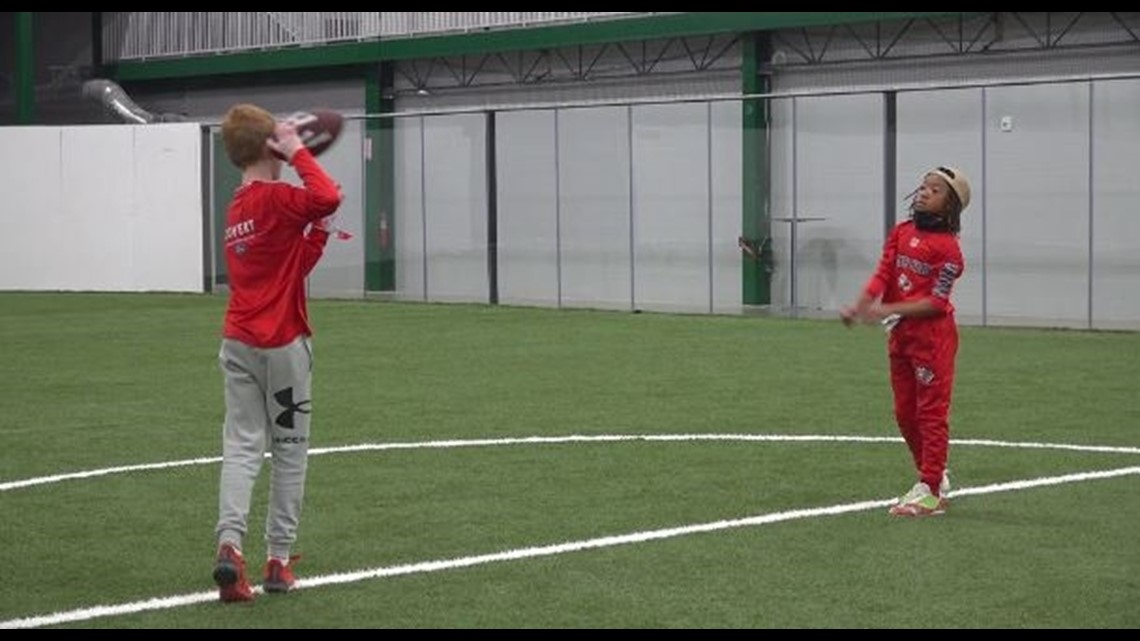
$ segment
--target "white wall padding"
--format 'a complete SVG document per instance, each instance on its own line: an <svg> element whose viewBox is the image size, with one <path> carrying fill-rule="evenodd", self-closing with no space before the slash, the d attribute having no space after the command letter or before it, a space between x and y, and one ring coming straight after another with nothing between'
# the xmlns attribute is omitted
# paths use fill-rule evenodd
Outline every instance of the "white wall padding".
<svg viewBox="0 0 1140 641"><path fill-rule="evenodd" d="M203 286L201 133L197 124L135 125L0 128L0 191L5 194L0 210L0 220L7 232L0 234L0 290L59 291L157 291L202 292Z"/></svg>

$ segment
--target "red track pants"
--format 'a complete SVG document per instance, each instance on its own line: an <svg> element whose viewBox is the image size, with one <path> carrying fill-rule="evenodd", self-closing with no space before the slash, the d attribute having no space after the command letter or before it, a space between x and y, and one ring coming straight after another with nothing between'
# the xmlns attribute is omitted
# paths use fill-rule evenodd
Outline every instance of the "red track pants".
<svg viewBox="0 0 1140 641"><path fill-rule="evenodd" d="M958 333L954 316L949 315L930 319L906 319L893 330L889 342L890 373L894 399L896 421L912 455L919 477L933 492L937 493L947 464L949 441L949 426L948 422L958 346Z"/></svg>

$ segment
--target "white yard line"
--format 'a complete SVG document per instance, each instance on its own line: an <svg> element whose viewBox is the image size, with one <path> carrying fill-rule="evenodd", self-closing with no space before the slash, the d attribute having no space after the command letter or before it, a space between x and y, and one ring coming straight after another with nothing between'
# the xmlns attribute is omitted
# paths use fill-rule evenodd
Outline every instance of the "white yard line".
<svg viewBox="0 0 1140 641"><path fill-rule="evenodd" d="M882 437L811 435L693 434L671 435L577 435L561 437L534 437L369 444L311 449L310 456L349 453L423 449L450 449L470 447L484 447L632 442L749 442L894 444L903 442L899 437ZM171 462L125 466L48 476L0 483L0 493L34 487L122 474L216 464L222 460L219 456ZM1099 453L1140 454L1140 447L1105 446L1051 443L1019 442L968 439L951 441L951 446L974 446L1025 449L1039 449Z"/></svg>

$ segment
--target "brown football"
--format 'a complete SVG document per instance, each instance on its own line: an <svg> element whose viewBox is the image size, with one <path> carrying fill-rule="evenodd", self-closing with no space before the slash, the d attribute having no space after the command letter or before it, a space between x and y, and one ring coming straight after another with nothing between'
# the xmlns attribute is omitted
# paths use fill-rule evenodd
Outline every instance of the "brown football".
<svg viewBox="0 0 1140 641"><path fill-rule="evenodd" d="M303 144L314 156L318 156L325 152L338 140L343 128L344 118L339 112L329 109L319 109L297 112L289 116L285 121L294 124Z"/></svg>

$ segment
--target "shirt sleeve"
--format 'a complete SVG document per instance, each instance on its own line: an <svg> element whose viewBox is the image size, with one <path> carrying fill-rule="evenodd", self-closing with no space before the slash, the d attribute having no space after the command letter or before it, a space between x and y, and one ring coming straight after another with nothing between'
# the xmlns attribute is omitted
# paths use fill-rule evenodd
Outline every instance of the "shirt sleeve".
<svg viewBox="0 0 1140 641"><path fill-rule="evenodd" d="M930 299L932 303L940 312L945 313L951 308L951 297L954 284L964 272L964 263L959 245L955 239L947 245L940 261L935 265L936 271L936 279L933 286Z"/></svg>
<svg viewBox="0 0 1140 641"><path fill-rule="evenodd" d="M302 242L302 273L307 276L315 267L322 256L328 240L329 236L328 232L314 225L310 227Z"/></svg>
<svg viewBox="0 0 1140 641"><path fill-rule="evenodd" d="M884 294L893 276L897 255L897 242L899 234L899 225L891 230L885 242L880 260L875 271L864 287L864 292L872 299L877 299Z"/></svg>
<svg viewBox="0 0 1140 641"><path fill-rule="evenodd" d="M300 187L289 185L284 189L278 190L278 200L276 204L284 214L294 219L300 224L308 223L333 214L340 206L342 198L339 186L325 171L308 149L302 148L295 153L292 164L304 184Z"/></svg>

